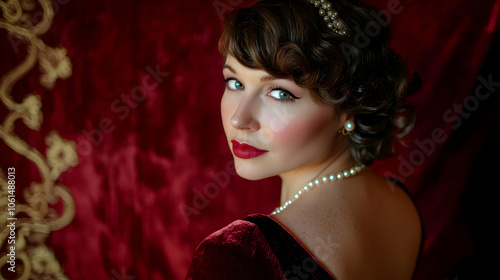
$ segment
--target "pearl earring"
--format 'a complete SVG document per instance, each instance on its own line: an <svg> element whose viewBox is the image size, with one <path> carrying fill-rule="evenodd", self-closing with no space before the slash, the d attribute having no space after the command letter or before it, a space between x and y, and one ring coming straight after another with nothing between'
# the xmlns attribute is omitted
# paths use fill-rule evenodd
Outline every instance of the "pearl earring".
<svg viewBox="0 0 500 280"><path fill-rule="evenodd" d="M346 122L344 126L340 131L339 129L339 133L342 133L344 135L352 135L355 128L355 126L354 122L353 122L349 120L349 121Z"/></svg>

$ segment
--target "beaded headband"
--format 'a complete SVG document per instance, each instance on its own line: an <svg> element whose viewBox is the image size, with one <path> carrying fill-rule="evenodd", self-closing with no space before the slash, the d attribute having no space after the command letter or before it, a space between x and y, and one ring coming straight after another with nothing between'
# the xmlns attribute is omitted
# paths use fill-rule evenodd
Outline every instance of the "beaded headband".
<svg viewBox="0 0 500 280"><path fill-rule="evenodd" d="M342 20L338 17L338 12L332 8L332 7L331 3L325 0L309 0L309 2L319 9L319 15L323 17L324 20L327 24L328 28L332 29L335 32L340 35L345 35L346 33L345 29L344 28Z"/></svg>

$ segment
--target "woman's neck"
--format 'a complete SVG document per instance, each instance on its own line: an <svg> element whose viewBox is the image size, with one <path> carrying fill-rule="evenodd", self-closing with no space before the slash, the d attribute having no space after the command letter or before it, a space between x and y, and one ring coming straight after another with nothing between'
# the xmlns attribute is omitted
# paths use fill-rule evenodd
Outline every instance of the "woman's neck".
<svg viewBox="0 0 500 280"><path fill-rule="evenodd" d="M290 199L308 183L314 180L323 178L324 176L328 176L348 169L354 166L356 162L352 159L349 148L345 149L339 149L338 152L335 152L327 158L319 163L308 165L279 175L281 176L282 182L280 203L281 205Z"/></svg>

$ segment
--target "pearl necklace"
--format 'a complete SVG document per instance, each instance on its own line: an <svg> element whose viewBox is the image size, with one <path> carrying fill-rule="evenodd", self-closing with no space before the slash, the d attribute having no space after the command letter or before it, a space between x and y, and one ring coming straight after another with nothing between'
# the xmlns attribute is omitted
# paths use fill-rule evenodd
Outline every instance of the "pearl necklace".
<svg viewBox="0 0 500 280"><path fill-rule="evenodd" d="M321 183L325 183L329 181L337 181L342 179L348 177L352 176L358 173L366 167L362 164L354 167L348 170L340 172L335 175L326 176L319 180L318 179L310 182L307 184L300 190L289 200L285 202L282 206L276 208L271 214L272 215L279 213L286 208L296 200L304 193L309 191L313 189L313 188Z"/></svg>

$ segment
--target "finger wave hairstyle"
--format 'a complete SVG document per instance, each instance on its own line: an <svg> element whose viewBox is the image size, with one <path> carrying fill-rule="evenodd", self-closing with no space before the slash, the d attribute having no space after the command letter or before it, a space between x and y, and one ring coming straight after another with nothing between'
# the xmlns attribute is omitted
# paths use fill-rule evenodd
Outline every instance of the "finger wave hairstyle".
<svg viewBox="0 0 500 280"><path fill-rule="evenodd" d="M318 13L320 10L306 0L261 0L248 7L236 10L226 16L223 32L219 41L219 50L223 56L232 55L243 65L250 68L263 70L278 78L292 79L299 86L311 89L313 101L333 106L338 116L344 113L356 123L354 133L348 137L353 158L359 163L370 165L376 160L393 155L395 140L400 139L412 129L415 119L413 106L403 103L410 90L410 76L403 59L393 51L388 44L389 32L372 14L369 9L356 2L343 0L331 0L332 7L336 10L343 21L347 34L340 35L329 29L323 19ZM369 35L358 33L366 31ZM360 39L363 34L364 40Z"/></svg>

